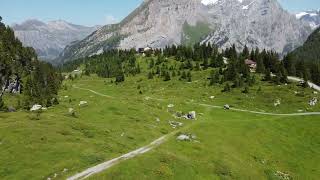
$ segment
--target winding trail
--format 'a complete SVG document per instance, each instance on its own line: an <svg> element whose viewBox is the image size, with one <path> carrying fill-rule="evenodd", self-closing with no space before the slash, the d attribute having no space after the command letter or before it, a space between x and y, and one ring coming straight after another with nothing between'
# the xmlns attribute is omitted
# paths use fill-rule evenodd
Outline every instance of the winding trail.
<svg viewBox="0 0 320 180"><path fill-rule="evenodd" d="M172 135L172 133L169 134L164 136L163 136L154 141L146 146L140 148L136 150L130 152L121 156L110 160L90 168L89 168L86 170L73 176L68 178L67 180L75 180L88 178L88 177L101 172L119 163L128 159L130 159L138 155L144 154L144 153L148 152L161 144L166 140L168 136Z"/></svg>
<svg viewBox="0 0 320 180"><path fill-rule="evenodd" d="M320 91L320 86L317 85L311 82L308 82L309 86L313 89L314 89L318 91ZM297 81L295 82L303 81L303 79L296 77L288 76L288 79L292 81Z"/></svg>
<svg viewBox="0 0 320 180"><path fill-rule="evenodd" d="M166 141L169 137L174 135L178 131L174 131L170 133L159 138L147 145L130 152L121 156L102 163L95 166L87 169L75 175L68 178L66 179L69 180L77 180L84 179L108 169L117 164L128 159L130 159L142 154L146 153L160 145ZM303 116L320 115L320 112L298 113L279 114L275 113L261 112L241 109L231 108L229 109L233 111L252 113L253 114L269 115L274 116ZM94 94L104 97L110 98L114 98L114 97L100 93L90 89L84 88L79 87L75 85L71 87L78 89L88 91ZM219 106L212 105L199 103L188 103L191 104L206 107L212 108L223 109L223 107ZM309 83L310 87L314 88L315 90L320 91L320 87L312 83ZM296 81L301 81L301 79L293 77L287 77L291 80ZM164 99L150 98L159 101L164 101ZM182 129L188 128L188 126L187 126ZM181 128L180 131L182 130Z"/></svg>

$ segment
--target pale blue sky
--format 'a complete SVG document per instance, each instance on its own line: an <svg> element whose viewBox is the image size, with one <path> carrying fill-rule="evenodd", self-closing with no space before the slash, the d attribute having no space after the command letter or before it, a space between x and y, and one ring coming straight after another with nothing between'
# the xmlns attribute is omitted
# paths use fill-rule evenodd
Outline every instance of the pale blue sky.
<svg viewBox="0 0 320 180"><path fill-rule="evenodd" d="M144 0L0 0L0 14L3 18L5 23L9 24L16 23L20 23L27 19L38 19L44 21L62 19L77 24L92 26L93 25L103 25L112 22L119 21L127 15L139 5ZM294 12L311 9L320 9L320 0L279 0L285 9Z"/></svg>

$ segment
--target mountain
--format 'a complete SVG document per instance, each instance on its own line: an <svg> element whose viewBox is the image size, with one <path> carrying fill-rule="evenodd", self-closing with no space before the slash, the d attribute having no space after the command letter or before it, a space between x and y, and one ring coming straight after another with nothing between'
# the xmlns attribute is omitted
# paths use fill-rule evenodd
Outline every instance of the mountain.
<svg viewBox="0 0 320 180"><path fill-rule="evenodd" d="M236 44L237 49L241 49L246 45L250 48L258 47L261 49L265 48L274 50L280 53L286 53L301 45L307 38L311 30L307 23L298 20L292 15L285 11L276 0L169 0L146 0L138 8L122 21L118 24L109 25L105 26L81 41L73 43L64 50L59 59L65 61L101 53L106 50L112 48L119 48L124 49L145 47L162 48L167 45L192 44L196 42L209 43L217 44L221 48L225 48L230 46Z"/></svg>
<svg viewBox="0 0 320 180"><path fill-rule="evenodd" d="M291 53L289 54L293 55L294 59L298 60L302 60L308 62L320 62L320 27L319 27L312 33L304 44L304 45L298 48Z"/></svg>
<svg viewBox="0 0 320 180"><path fill-rule="evenodd" d="M44 60L49 61L55 59L63 50L66 46L72 42L76 41L81 40L93 32L98 28L96 27L88 27L77 25L72 24L65 21L60 20L56 21L51 21L47 23L42 22L37 20L28 20L20 24L14 24L12 28L15 32L16 37L21 41L22 41L23 45L33 47L36 51L39 57Z"/></svg>
<svg viewBox="0 0 320 180"><path fill-rule="evenodd" d="M315 28L319 27L320 23L320 10L312 10L314 11L309 11L297 13L296 16L297 19L304 21L308 23L312 29L317 29Z"/></svg>

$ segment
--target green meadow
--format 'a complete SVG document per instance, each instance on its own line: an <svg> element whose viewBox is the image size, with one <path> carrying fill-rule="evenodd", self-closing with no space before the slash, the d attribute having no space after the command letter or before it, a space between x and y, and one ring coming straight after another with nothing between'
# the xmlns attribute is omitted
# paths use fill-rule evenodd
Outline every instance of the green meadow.
<svg viewBox="0 0 320 180"><path fill-rule="evenodd" d="M59 94L59 100L60 104L39 113L34 113L23 111L12 113L0 113L0 179L64 179L78 172L141 147L166 134L177 130L165 143L145 154L123 162L100 174L95 175L90 179L279 179L317 179L320 175L320 116L289 116L263 115L228 110L199 105L201 104L223 107L227 103L234 108L254 111L274 113L320 112L320 105L312 107L307 104L309 100L314 97L320 98L313 90L300 88L293 82L289 84L277 86L266 82L259 81L261 76L257 75L257 82L247 94L242 93L242 89L234 89L228 93L221 92L223 85L208 86L209 71L192 72L192 82L179 81L177 77L173 77L171 81L166 82L159 78L149 80L147 76L145 58L139 58L143 73L134 77L126 77L125 82L118 84L112 83L113 79L106 79L100 78L95 75L79 77L72 81L66 80ZM197 120L176 119L173 115L174 112L188 113L190 111L197 111ZM179 141L175 138L182 133L193 134L197 137L191 141ZM5 103L15 105L19 96L6 96ZM182 129L175 129L170 126L169 121L176 121L184 123ZM80 101L87 101L87 106L79 106ZM282 103L278 106L273 105L278 99ZM69 114L69 107L75 111L74 115ZM168 104L174 104L173 108L168 109Z"/></svg>

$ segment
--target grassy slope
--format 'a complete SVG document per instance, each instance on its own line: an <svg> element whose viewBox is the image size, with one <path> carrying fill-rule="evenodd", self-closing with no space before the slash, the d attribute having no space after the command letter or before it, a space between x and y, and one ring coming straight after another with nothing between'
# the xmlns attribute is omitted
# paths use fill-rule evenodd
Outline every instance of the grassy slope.
<svg viewBox="0 0 320 180"><path fill-rule="evenodd" d="M24 112L0 114L0 179L43 179L55 173L59 174L58 179L64 178L88 167L120 155L144 145L161 136L173 130L168 124L168 120L173 120L171 114L167 112L167 105L173 103L176 110L187 111L193 110L204 113L188 132L196 134L201 143L178 143L172 139L150 153L123 163L96 177L108 179L155 179L159 178L172 179L208 179L221 177L246 179L255 177L266 178L272 175L275 170L288 172L295 177L309 177L313 179L319 175L318 167L319 155L319 117L279 117L255 115L238 112L229 112L192 105L186 102L197 102L218 105L231 104L238 108L271 112L295 112L299 109L311 111L320 111L319 105L311 109L307 104L308 100L314 96L311 90L305 90L305 97L298 97L294 95L294 91L303 91L293 84L286 86L275 87L269 84L262 83L252 88L249 95L242 94L239 89L227 94L221 93L222 86L210 87L204 86L207 70L193 74L193 83L177 81L175 77L171 82L164 82L160 79L147 80L145 75L127 78L126 82L120 85L111 84L108 80L95 77L84 77L73 82L66 82L69 89L60 91L60 105L48 110L42 114L40 120L31 120L34 115ZM116 97L112 98L101 97L90 92L72 88L73 83L80 87L93 89L101 93ZM75 108L78 113L78 118L73 118L65 115L70 107ZM88 101L89 105L80 109L77 104L82 100ZM275 108L272 103L279 98L283 101L280 107ZM144 100L147 96L165 99L164 101ZM258 86L262 86L262 93L257 93ZM213 95L217 97L213 101L208 98ZM162 120L158 123L154 120L158 117ZM67 173L62 173L64 168L68 169ZM142 68L147 65L141 62ZM140 89L144 95L139 94ZM183 121L188 124L193 122Z"/></svg>

